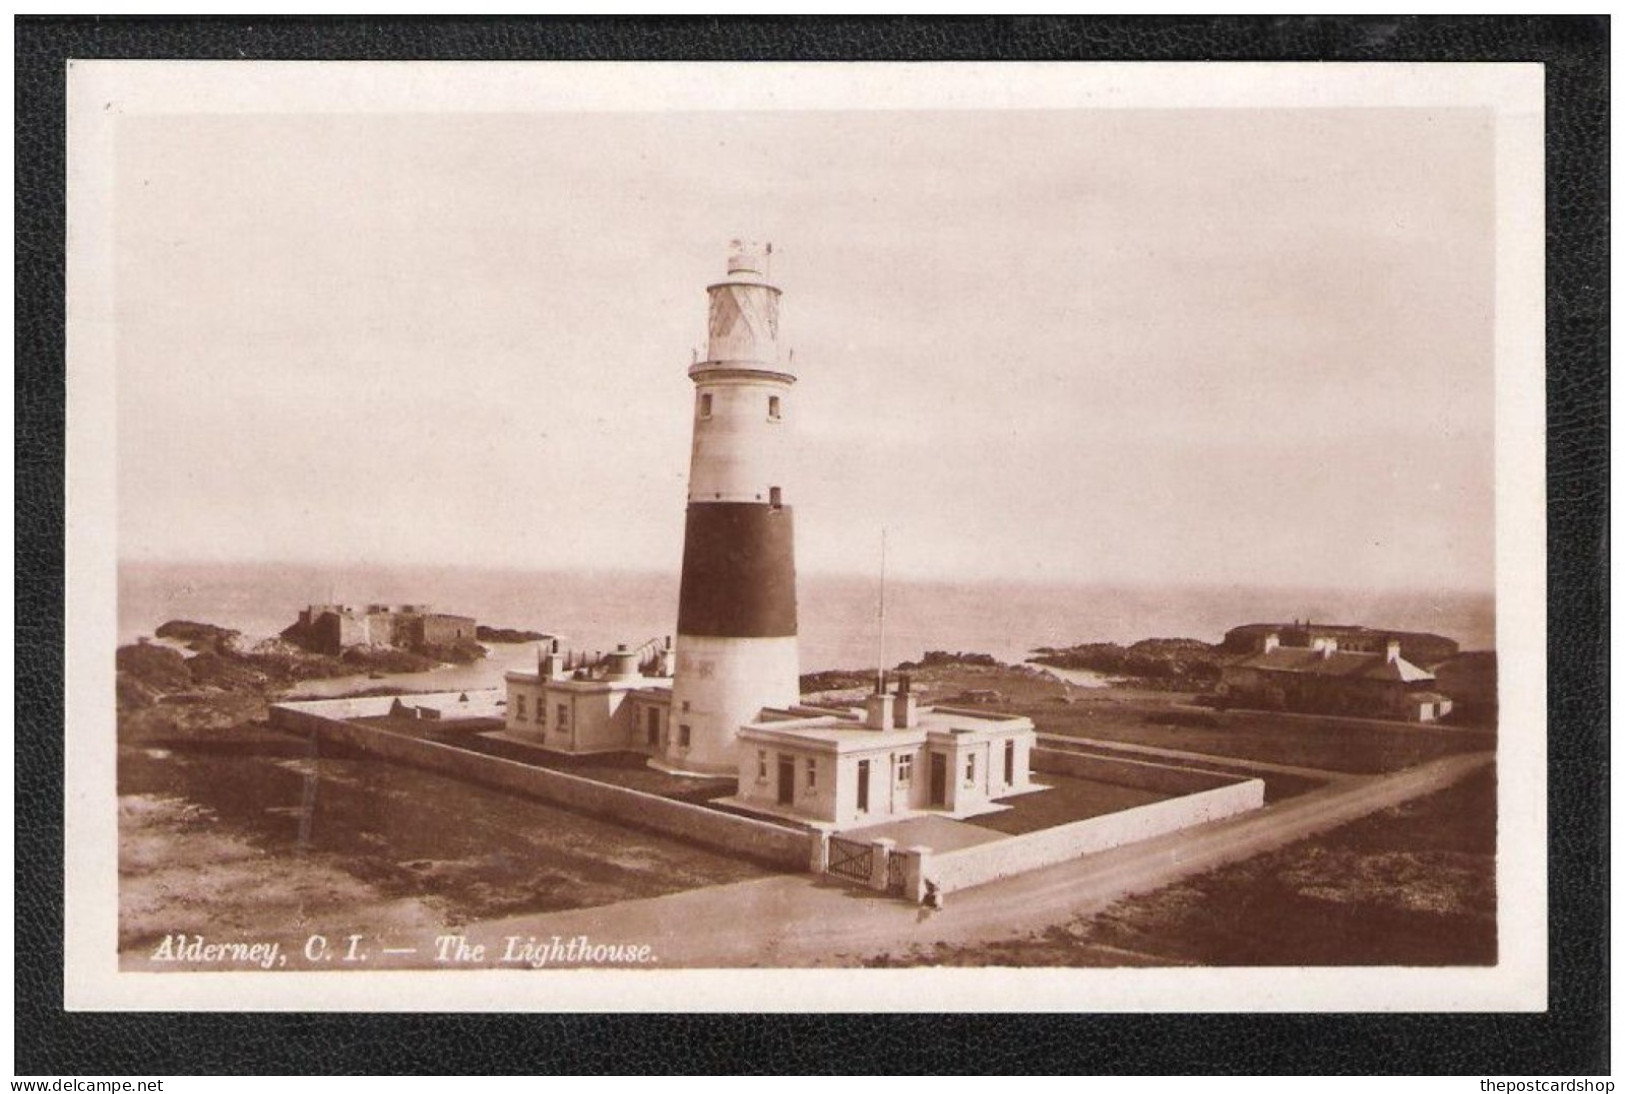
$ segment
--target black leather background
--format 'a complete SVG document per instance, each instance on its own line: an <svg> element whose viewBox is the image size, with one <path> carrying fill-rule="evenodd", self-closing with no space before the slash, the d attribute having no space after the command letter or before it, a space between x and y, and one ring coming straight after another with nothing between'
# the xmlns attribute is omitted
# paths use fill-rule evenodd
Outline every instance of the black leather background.
<svg viewBox="0 0 1625 1094"><path fill-rule="evenodd" d="M944 1072L1599 1074L1607 1071L1607 606L1607 18L1281 18L1257 19L754 20L572 21L17 20L16 706L16 1065L19 1074L144 1076L199 1073ZM1545 1015L928 1016L472 1016L66 1014L61 1010L64 62L68 57L391 59L883 59L1544 61L1547 67L1552 1009Z"/></svg>

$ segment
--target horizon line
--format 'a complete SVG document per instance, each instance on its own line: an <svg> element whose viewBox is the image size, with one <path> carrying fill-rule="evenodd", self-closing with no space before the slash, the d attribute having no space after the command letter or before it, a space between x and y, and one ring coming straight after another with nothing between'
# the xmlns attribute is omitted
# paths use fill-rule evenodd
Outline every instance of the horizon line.
<svg viewBox="0 0 1625 1094"><path fill-rule="evenodd" d="M888 579L921 585L992 584L1143 590L1174 589L1208 590L1224 588L1379 594L1451 594L1494 597L1498 591L1494 586L1429 584L1362 585L1333 581L1314 583L1298 581L1276 582L1267 580L1083 578L1058 574L1049 577L968 575L960 576L890 574ZM326 562L310 560L147 558L116 558L116 567L209 567L232 568L257 567L342 571L353 570L430 570L572 575L600 577L635 576L680 580L680 568L645 568L625 566L504 564L439 562ZM864 570L798 570L797 577L875 582L878 576Z"/></svg>

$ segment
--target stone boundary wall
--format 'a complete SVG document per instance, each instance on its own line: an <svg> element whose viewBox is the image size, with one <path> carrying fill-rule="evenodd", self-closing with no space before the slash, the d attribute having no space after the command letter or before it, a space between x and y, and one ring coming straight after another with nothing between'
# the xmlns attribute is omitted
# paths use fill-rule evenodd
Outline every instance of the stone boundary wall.
<svg viewBox="0 0 1625 1094"><path fill-rule="evenodd" d="M272 705L269 714L271 726L347 745L388 761L418 767L484 786L510 791L632 826L748 857L778 868L806 871L814 843L812 834L581 777L356 724L347 720L387 713L394 696L374 698L331 700Z"/></svg>
<svg viewBox="0 0 1625 1094"><path fill-rule="evenodd" d="M1128 787L1182 795L1211 790L1231 785L1248 777L1192 769L1161 761L1101 756L1038 746L1031 753L1031 766L1040 783L1043 772L1048 771Z"/></svg>
<svg viewBox="0 0 1625 1094"><path fill-rule="evenodd" d="M1411 735L1436 733L1443 734L1473 733L1494 735L1495 727L1410 721L1397 718L1360 717L1314 712L1281 711L1235 705L1222 710L1203 710L1209 714L1216 715L1222 725L1242 723L1265 726L1287 732L1302 728L1307 721L1321 729L1353 732L1374 730Z"/></svg>
<svg viewBox="0 0 1625 1094"><path fill-rule="evenodd" d="M427 699L425 695L402 694L396 695L325 699L295 700L280 704L272 704L270 708L271 726L279 728L291 728L296 725L302 732L314 728L315 722L333 721L387 715L397 697L404 702ZM284 716L279 723L278 715Z"/></svg>
<svg viewBox="0 0 1625 1094"><path fill-rule="evenodd" d="M1256 809L1263 805L1264 783L1257 779L1235 780L1216 775L1225 785L1111 814L943 853L923 853L918 867L922 890L925 882L934 883L942 894L986 883Z"/></svg>

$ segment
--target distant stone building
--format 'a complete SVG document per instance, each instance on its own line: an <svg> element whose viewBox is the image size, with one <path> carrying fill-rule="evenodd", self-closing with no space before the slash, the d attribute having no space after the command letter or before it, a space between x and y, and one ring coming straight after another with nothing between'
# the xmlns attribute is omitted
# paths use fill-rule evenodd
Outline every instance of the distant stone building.
<svg viewBox="0 0 1625 1094"><path fill-rule="evenodd" d="M1431 668L1457 655L1460 647L1454 640L1432 633L1373 629L1355 625L1315 623L1305 620L1288 623L1251 623L1232 628L1226 633L1220 648L1222 652L1236 654L1257 652L1267 636L1274 634L1283 648L1311 648L1317 639L1333 639L1339 651L1355 653L1384 653L1390 640L1398 641L1402 658L1415 664Z"/></svg>
<svg viewBox="0 0 1625 1094"><path fill-rule="evenodd" d="M314 652L336 655L347 648L359 646L385 646L413 650L434 646L449 646L462 641L475 641L476 621L471 617L434 612L427 604L383 604L351 605L331 604L313 604L302 610L289 635Z"/></svg>
<svg viewBox="0 0 1625 1094"><path fill-rule="evenodd" d="M1313 637L1307 646L1287 646L1279 633L1271 632L1262 637L1258 649L1223 666L1217 693L1231 704L1273 710L1321 713L1431 723L1451 712L1451 700L1436 690L1435 675L1402 658L1400 638L1386 637L1380 652L1341 649L1338 637L1327 635Z"/></svg>

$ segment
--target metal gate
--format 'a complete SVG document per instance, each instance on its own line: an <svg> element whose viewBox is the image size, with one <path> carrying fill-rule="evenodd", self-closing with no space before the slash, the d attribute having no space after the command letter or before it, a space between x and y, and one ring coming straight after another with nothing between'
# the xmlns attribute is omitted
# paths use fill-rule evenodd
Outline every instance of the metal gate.
<svg viewBox="0 0 1625 1094"><path fill-rule="evenodd" d="M871 844L831 836L829 840L827 873L867 883L872 875L874 848Z"/></svg>

